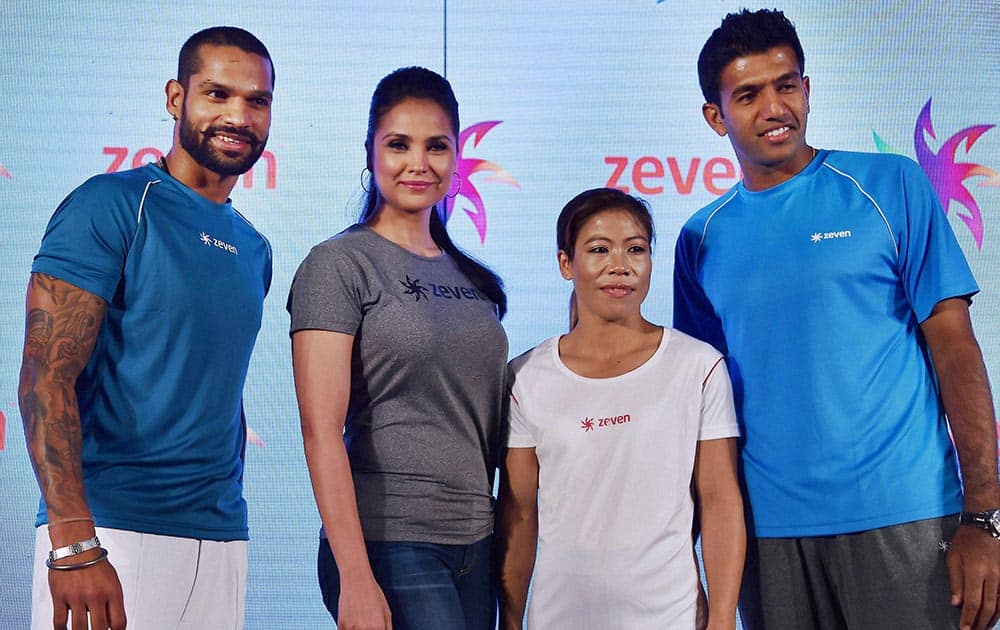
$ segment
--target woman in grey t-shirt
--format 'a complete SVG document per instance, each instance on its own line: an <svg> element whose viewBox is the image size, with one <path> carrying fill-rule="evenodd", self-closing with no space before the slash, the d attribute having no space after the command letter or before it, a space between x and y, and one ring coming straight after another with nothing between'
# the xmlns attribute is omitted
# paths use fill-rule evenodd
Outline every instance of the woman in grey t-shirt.
<svg viewBox="0 0 1000 630"><path fill-rule="evenodd" d="M381 79L372 98L366 142L368 176L363 183L368 196L360 222L313 248L296 273L289 297L294 371L307 461L323 526L319 554L320 582L325 604L341 627L493 629L495 623L494 584L490 569L493 525L492 492L505 390L507 340L499 321L507 307L500 278L456 248L445 231L443 202L457 175L458 106L447 80L424 68L402 68Z"/></svg>

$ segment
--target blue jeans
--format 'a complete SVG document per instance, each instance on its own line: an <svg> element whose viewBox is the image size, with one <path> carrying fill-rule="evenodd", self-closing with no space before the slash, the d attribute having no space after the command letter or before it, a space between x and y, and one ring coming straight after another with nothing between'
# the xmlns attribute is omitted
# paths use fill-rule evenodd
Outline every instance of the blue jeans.
<svg viewBox="0 0 1000 630"><path fill-rule="evenodd" d="M495 584L492 575L492 535L471 545L447 545L413 542L367 542L366 546L373 573L389 604L394 630L494 630L496 621ZM318 574L324 603L336 621L340 588L338 571L328 541L321 537L318 555Z"/></svg>

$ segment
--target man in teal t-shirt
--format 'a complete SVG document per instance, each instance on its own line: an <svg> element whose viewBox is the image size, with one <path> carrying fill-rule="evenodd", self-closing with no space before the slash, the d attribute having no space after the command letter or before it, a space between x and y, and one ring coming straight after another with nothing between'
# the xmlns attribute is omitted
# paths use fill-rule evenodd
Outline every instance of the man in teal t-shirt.
<svg viewBox="0 0 1000 630"><path fill-rule="evenodd" d="M239 175L249 170L261 155L269 134L274 74L269 52L257 38L240 28L214 27L195 33L180 50L177 77L166 84L166 108L175 121L172 149L156 163L124 172L95 176L68 195L51 218L32 267L27 296L26 335L19 394L29 453L42 493L37 525L32 625L35 629L84 625L102 628L135 627L241 629L247 569L247 517L242 485L245 432L241 394L271 278L271 251L267 240L229 204L229 195Z"/></svg>
<svg viewBox="0 0 1000 630"><path fill-rule="evenodd" d="M906 157L817 150L805 142L809 89L802 49L792 24L778 11L745 11L728 15L705 44L698 61L706 122L721 136L728 135L743 171L743 181L688 220L677 241L675 272L675 327L712 343L727 356L744 437L741 454L753 532L741 606L746 626L774 630L806 628L983 628L996 619L1000 541L995 422L985 368L967 310L978 288L931 186L918 166Z"/></svg>

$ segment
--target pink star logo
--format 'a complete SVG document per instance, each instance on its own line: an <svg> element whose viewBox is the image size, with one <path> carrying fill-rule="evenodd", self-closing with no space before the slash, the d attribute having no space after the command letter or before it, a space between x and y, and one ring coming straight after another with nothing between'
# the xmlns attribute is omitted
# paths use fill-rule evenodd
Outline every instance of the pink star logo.
<svg viewBox="0 0 1000 630"><path fill-rule="evenodd" d="M487 133L503 121L486 121L472 125L461 132L458 140L457 163L456 170L459 176L453 184L453 189L457 189L457 194L451 193L452 197L446 198L445 209L445 223L451 218L457 199L465 197L471 204L473 208L462 208L477 230L481 243L485 242L487 227L487 216L484 202L472 178L474 174L484 171L490 173L483 181L503 183L520 189L519 183L504 169L492 162L481 159L466 157L467 149L477 147ZM471 137L472 141L471 147L466 146Z"/></svg>
<svg viewBox="0 0 1000 630"><path fill-rule="evenodd" d="M958 205L957 215L965 223L972 235L978 249L982 249L984 234L983 218L977 202L965 182L971 178L984 177L977 186L984 187L1000 187L1000 173L981 164L959 161L958 150L963 147L965 156L969 153L976 141L995 125L975 125L962 129L943 141L937 152L931 149L927 139L937 139L931 117L931 100L928 100L917 119L914 132L914 143L917 160L930 181L945 212L950 212L952 201ZM896 152L875 133L875 142L879 151L886 153Z"/></svg>
<svg viewBox="0 0 1000 630"><path fill-rule="evenodd" d="M266 446L264 441L258 433L248 426L247 427L247 435L246 439L247 443L260 447L264 447Z"/></svg>
<svg viewBox="0 0 1000 630"><path fill-rule="evenodd" d="M593 419L588 417L581 421L581 428L586 432L594 430L594 426Z"/></svg>
<svg viewBox="0 0 1000 630"><path fill-rule="evenodd" d="M13 177L9 171L2 165L4 164L0 164L0 176L1 176L8 179L13 179Z"/></svg>

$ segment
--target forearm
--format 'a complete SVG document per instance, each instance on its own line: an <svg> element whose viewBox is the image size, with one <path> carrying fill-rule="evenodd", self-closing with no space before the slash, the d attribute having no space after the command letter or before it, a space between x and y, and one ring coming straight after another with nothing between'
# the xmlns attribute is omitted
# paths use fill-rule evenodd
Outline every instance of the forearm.
<svg viewBox="0 0 1000 630"><path fill-rule="evenodd" d="M504 630L520 630L524 619L529 585L533 571L537 542L537 513L518 513L500 503L498 507L497 522L497 554L499 569L499 587L498 592L500 616L500 627Z"/></svg>
<svg viewBox="0 0 1000 630"><path fill-rule="evenodd" d="M703 558L708 586L708 628L713 629L725 628L730 630L734 627L736 610L746 551L746 534L742 499L736 475L736 441L733 437L699 442L695 462L695 484L699 499Z"/></svg>
<svg viewBox="0 0 1000 630"><path fill-rule="evenodd" d="M722 493L718 496L703 496L701 507L702 537L702 552L708 586L709 623L712 628L734 628L736 611L746 551L746 536L741 498L737 489L733 492Z"/></svg>
<svg viewBox="0 0 1000 630"><path fill-rule="evenodd" d="M45 500L50 523L65 518L90 517L83 486L81 450L82 446L81 425L74 392L71 388L36 378L39 368L31 361L26 361L22 367L19 391L19 405L24 427L27 449L41 493Z"/></svg>
<svg viewBox="0 0 1000 630"><path fill-rule="evenodd" d="M24 426L27 449L47 509L50 524L58 526L66 519L74 519L58 534L50 527L54 545L76 541L93 535L93 524L78 520L91 517L83 485L81 423L75 389L76 380L90 356L104 311L104 304L99 298L49 276L33 273L29 287L25 337L19 386L19 406Z"/></svg>
<svg viewBox="0 0 1000 630"><path fill-rule="evenodd" d="M501 467L496 517L496 562L498 567L499 583L498 592L501 628L505 630L520 630L525 616L528 591L534 565L538 534L538 502L539 464L534 448L513 447L506 450Z"/></svg>
<svg viewBox="0 0 1000 630"><path fill-rule="evenodd" d="M353 580L371 578L372 574L366 550L348 456L341 433L330 431L311 432L303 426L306 459L316 501L328 540L343 584L348 584Z"/></svg>
<svg viewBox="0 0 1000 630"><path fill-rule="evenodd" d="M997 429L988 377L980 349L969 329L968 335L954 336L945 340L929 337L934 365L938 378L941 398L947 415L958 455L962 475L965 510L980 511L1000 507L1000 488L997 465Z"/></svg>
<svg viewBox="0 0 1000 630"><path fill-rule="evenodd" d="M985 370L980 355L978 370L969 365L964 375L954 374L941 380L942 397L949 420L959 458L962 475L965 509L969 511L980 511L1000 507L1000 488L998 484L997 453L997 435L991 396ZM960 384L950 381L965 378Z"/></svg>

